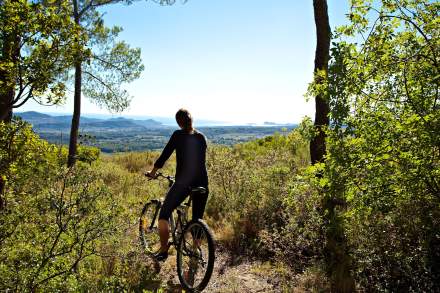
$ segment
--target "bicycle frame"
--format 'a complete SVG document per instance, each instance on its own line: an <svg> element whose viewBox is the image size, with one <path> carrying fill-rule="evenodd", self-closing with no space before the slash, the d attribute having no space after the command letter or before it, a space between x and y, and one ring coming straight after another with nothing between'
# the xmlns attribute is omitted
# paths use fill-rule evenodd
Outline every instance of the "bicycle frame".
<svg viewBox="0 0 440 293"><path fill-rule="evenodd" d="M202 192L199 187L194 190L191 190L189 194L189 198L186 203L184 203L178 206L175 211L177 214L177 218L174 217L174 211L169 220L170 228L171 235L173 240L170 244L177 246L181 235L180 236L181 232L186 225L188 222L188 213L191 206L193 194L195 192ZM162 200L151 200L150 202L155 203L156 207L155 213L150 225L149 229L152 230L157 220L158 215L163 202ZM157 179L159 176L168 180L168 186L171 188L175 181L173 176L166 176L159 172L156 177L150 179ZM180 226L180 232L177 231Z"/></svg>
<svg viewBox="0 0 440 293"><path fill-rule="evenodd" d="M215 242L211 231L204 221L200 219L189 219L190 209L194 194L207 192L206 187L196 187L189 190L189 199L178 206L171 215L169 221L172 240L169 244L174 246L177 252L176 261L177 272L180 281L183 287L191 292L199 292L206 287L212 274L215 260ZM157 235L150 237L157 232L157 221L159 216L159 212L163 203L163 199L154 199L145 204L141 214L139 225L140 238L142 247L149 253L152 254L152 248L156 250L158 243ZM167 179L170 187L174 184L174 177L168 176L158 173L156 178L161 177ZM194 284L194 277L200 267L203 276L197 280L201 283ZM149 219L150 221L148 229L145 225ZM201 248L202 242L204 238L203 249ZM188 271L193 277L188 276ZM189 264L188 268L184 267Z"/></svg>
<svg viewBox="0 0 440 293"><path fill-rule="evenodd" d="M191 207L191 202L192 194L190 194L190 199L185 203L181 205L176 208L175 213L177 213L177 217L175 220L172 214L170 221L171 231L173 239L173 244L175 245L179 244L177 242L180 238L183 229L186 225L188 221L188 212L190 205ZM177 230L180 229L180 231Z"/></svg>

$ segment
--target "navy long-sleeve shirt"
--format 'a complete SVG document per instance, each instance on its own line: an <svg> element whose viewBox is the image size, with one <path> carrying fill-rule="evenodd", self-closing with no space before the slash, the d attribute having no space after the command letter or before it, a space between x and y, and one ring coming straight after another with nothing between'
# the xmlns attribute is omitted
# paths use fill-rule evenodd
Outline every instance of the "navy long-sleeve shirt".
<svg viewBox="0 0 440 293"><path fill-rule="evenodd" d="M201 133L197 131L190 133L180 130L176 130L173 134L159 157L153 166L157 168L162 168L168 158L169 158L175 149L176 153L176 183L183 184L194 187L199 186L208 186L208 179L206 167L206 154L207 144L205 136Z"/></svg>

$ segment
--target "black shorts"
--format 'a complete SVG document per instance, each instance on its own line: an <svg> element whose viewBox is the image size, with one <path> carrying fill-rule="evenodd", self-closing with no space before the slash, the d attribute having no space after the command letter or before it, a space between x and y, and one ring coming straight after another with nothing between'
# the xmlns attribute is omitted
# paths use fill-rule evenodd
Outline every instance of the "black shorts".
<svg viewBox="0 0 440 293"><path fill-rule="evenodd" d="M174 183L169 190L163 203L159 215L159 219L168 221L171 216L172 212L182 203L189 194L192 187L190 186L177 183ZM208 188L206 188L206 193L203 194L199 193L194 193L192 200L192 219L202 219L207 201L208 195ZM198 185L193 187L199 187Z"/></svg>

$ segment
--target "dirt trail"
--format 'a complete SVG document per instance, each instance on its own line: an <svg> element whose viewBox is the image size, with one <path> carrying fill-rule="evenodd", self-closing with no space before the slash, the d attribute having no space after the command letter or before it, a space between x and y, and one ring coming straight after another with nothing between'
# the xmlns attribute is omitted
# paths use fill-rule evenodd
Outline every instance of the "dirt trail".
<svg viewBox="0 0 440 293"><path fill-rule="evenodd" d="M258 261L240 260L234 259L221 247L217 247L216 252L216 259L213 274L207 287L203 292L281 292L286 291L281 287L281 283L274 275L266 265ZM157 282L156 288L162 288L163 292L183 292L176 272L176 260L175 255L172 251L171 254L165 262L159 264L160 268L155 264L160 281Z"/></svg>

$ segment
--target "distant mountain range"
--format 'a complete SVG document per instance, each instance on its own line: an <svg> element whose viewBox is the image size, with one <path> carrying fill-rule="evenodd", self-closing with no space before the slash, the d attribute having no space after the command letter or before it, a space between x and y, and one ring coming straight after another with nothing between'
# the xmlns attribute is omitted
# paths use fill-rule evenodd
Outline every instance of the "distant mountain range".
<svg viewBox="0 0 440 293"><path fill-rule="evenodd" d="M146 120L153 120L158 122L166 126L176 126L175 117L148 116L150 115L129 115L127 116L122 116L123 118L128 119L141 121ZM196 125L200 127L213 126L219 126L232 125L232 123L221 121L210 120L202 119L196 119L195 121ZM116 119L115 115L109 114L97 114L87 113L81 115L81 120L83 117L96 119L101 120ZM63 113L45 112L43 113L53 117L62 116L66 116L71 117L71 113ZM118 114L117 117L121 117Z"/></svg>
<svg viewBox="0 0 440 293"><path fill-rule="evenodd" d="M108 130L112 129L117 130L125 129L142 131L147 129L163 127L168 127L159 122L152 119L143 120L129 119L120 117L116 118L104 119L81 117L80 122L80 129L83 131L91 131L93 132L101 130ZM54 116L33 111L17 113L15 115L20 117L33 125L34 129L39 130L54 130L65 131L70 129L71 125L72 116L67 115L59 116Z"/></svg>
<svg viewBox="0 0 440 293"><path fill-rule="evenodd" d="M92 115L81 116L80 123L81 129L85 131L96 131L103 128L107 130L114 129L128 128L132 130L141 130L144 128L177 127L174 118L157 117L157 119L128 118L122 117L113 118L106 115ZM52 129L63 130L70 129L70 125L72 117L71 115L56 115L46 114L34 111L14 113L14 114L31 123L35 129ZM217 121L201 120L196 122L197 127L211 127L234 126L239 126ZM284 124L272 122L265 122L262 124L250 123L241 126L253 127L270 126L290 127L296 124Z"/></svg>

